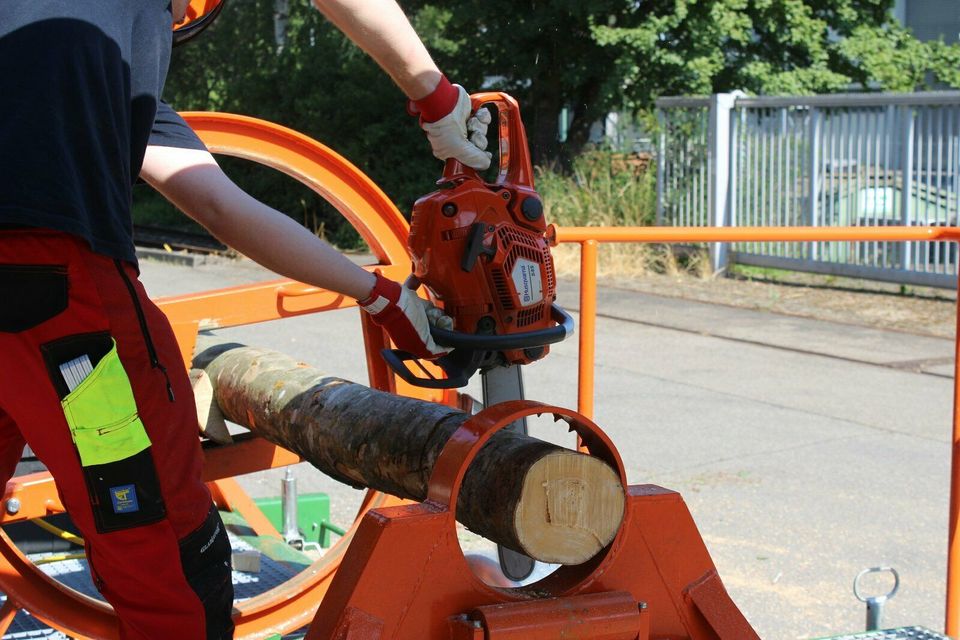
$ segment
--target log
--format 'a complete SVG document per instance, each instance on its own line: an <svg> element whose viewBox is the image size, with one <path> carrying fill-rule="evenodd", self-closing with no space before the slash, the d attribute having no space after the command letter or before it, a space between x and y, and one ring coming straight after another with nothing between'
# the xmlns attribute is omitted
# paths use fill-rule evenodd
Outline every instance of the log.
<svg viewBox="0 0 960 640"><path fill-rule="evenodd" d="M194 358L194 367L202 369L212 383L217 404L226 418L297 454L331 477L359 488L372 488L411 500L424 501L433 465L449 437L470 417L462 411L438 404L390 394L325 374L280 352L228 343L207 348ZM602 460L514 432L500 431L483 447L465 475L457 506L456 519L482 536L541 561L575 565L587 561L613 540L623 517L625 492L617 473Z"/></svg>

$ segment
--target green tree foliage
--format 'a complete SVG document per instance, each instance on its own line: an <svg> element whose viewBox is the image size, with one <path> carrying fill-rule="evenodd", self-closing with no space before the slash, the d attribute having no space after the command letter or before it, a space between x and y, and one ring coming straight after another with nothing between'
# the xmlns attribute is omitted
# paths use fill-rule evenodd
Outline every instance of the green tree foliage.
<svg viewBox="0 0 960 640"><path fill-rule="evenodd" d="M647 110L658 95L709 94L737 89L759 94L804 94L845 90L856 84L871 89L903 91L926 87L932 81L960 87L960 46L919 42L890 19L893 0L559 0L488 0L484 2L411 0L404 5L417 16L420 29L432 43L443 66L473 84L493 76L493 84L517 95L525 107L537 160L556 157L562 150L555 134L558 116L565 105L575 109L567 152L574 156L587 140L590 124L610 110Z"/></svg>

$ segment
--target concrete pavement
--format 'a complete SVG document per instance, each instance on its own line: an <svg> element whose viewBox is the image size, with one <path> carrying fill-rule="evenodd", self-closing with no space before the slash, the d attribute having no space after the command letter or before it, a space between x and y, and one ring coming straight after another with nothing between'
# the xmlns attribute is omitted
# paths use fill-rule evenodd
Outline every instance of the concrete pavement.
<svg viewBox="0 0 960 640"><path fill-rule="evenodd" d="M863 629L863 605L852 598L851 583L859 569L880 564L894 565L902 575L901 593L887 605L885 621L891 626L919 624L942 630L948 494L953 345L950 341L603 288L598 299L596 422L609 433L621 451L631 483L656 483L682 492L729 590L763 638L810 638ZM226 338L288 352L332 374L362 382L366 377L356 309L217 332ZM143 261L143 279L151 295L160 296L214 288L275 277L248 263L216 261L191 267ZM577 341L556 345L548 358L526 369L527 398L575 407ZM326 490L335 497L335 519L348 520L359 496L310 469L300 469L301 491ZM253 495L278 495L280 472L271 471L241 480ZM577 309L576 281L561 282L561 304ZM549 425L533 424L534 434L563 442L566 436ZM480 397L476 380L467 391Z"/></svg>

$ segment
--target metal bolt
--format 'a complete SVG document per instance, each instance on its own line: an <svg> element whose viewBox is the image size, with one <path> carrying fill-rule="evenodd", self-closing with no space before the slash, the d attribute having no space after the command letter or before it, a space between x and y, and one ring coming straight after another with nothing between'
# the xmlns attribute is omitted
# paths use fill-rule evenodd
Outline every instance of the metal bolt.
<svg viewBox="0 0 960 640"><path fill-rule="evenodd" d="M639 610L643 611L644 610L648 608L648 606L646 602L639 602L638 605Z"/></svg>
<svg viewBox="0 0 960 640"><path fill-rule="evenodd" d="M511 198L511 194L507 191L503 191L502 193L501 191L501 198L505 200L509 200Z"/></svg>
<svg viewBox="0 0 960 640"><path fill-rule="evenodd" d="M8 514L13 515L18 513L21 507L20 499L16 498L9 498L5 504L5 508Z"/></svg>
<svg viewBox="0 0 960 640"><path fill-rule="evenodd" d="M456 215L458 211L458 208L456 204L451 202L448 202L441 207L441 211L444 216L448 217L452 217Z"/></svg>
<svg viewBox="0 0 960 640"><path fill-rule="evenodd" d="M473 619L472 624L475 629L479 629L483 627L481 621L478 620L474 620Z"/></svg>

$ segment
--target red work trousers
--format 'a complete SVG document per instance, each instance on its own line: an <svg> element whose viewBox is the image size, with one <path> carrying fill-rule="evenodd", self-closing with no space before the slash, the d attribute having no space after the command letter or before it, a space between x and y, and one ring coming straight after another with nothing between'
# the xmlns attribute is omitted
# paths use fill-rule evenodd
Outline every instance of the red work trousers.
<svg viewBox="0 0 960 640"><path fill-rule="evenodd" d="M38 229L0 229L0 481L12 476L26 441L54 476L60 497L84 539L95 584L119 614L121 639L219 639L232 637L230 546L222 522L201 479L202 459L192 390L167 319L146 295L133 264L93 253L83 241L68 234ZM115 412L101 425L82 424L83 418L64 413L75 402L86 402L87 415ZM78 359L95 368L87 379L61 367ZM111 408L115 395L131 395L126 407ZM77 394L101 393L76 400ZM116 394L118 383L127 390ZM111 384L97 389L108 378Z"/></svg>

